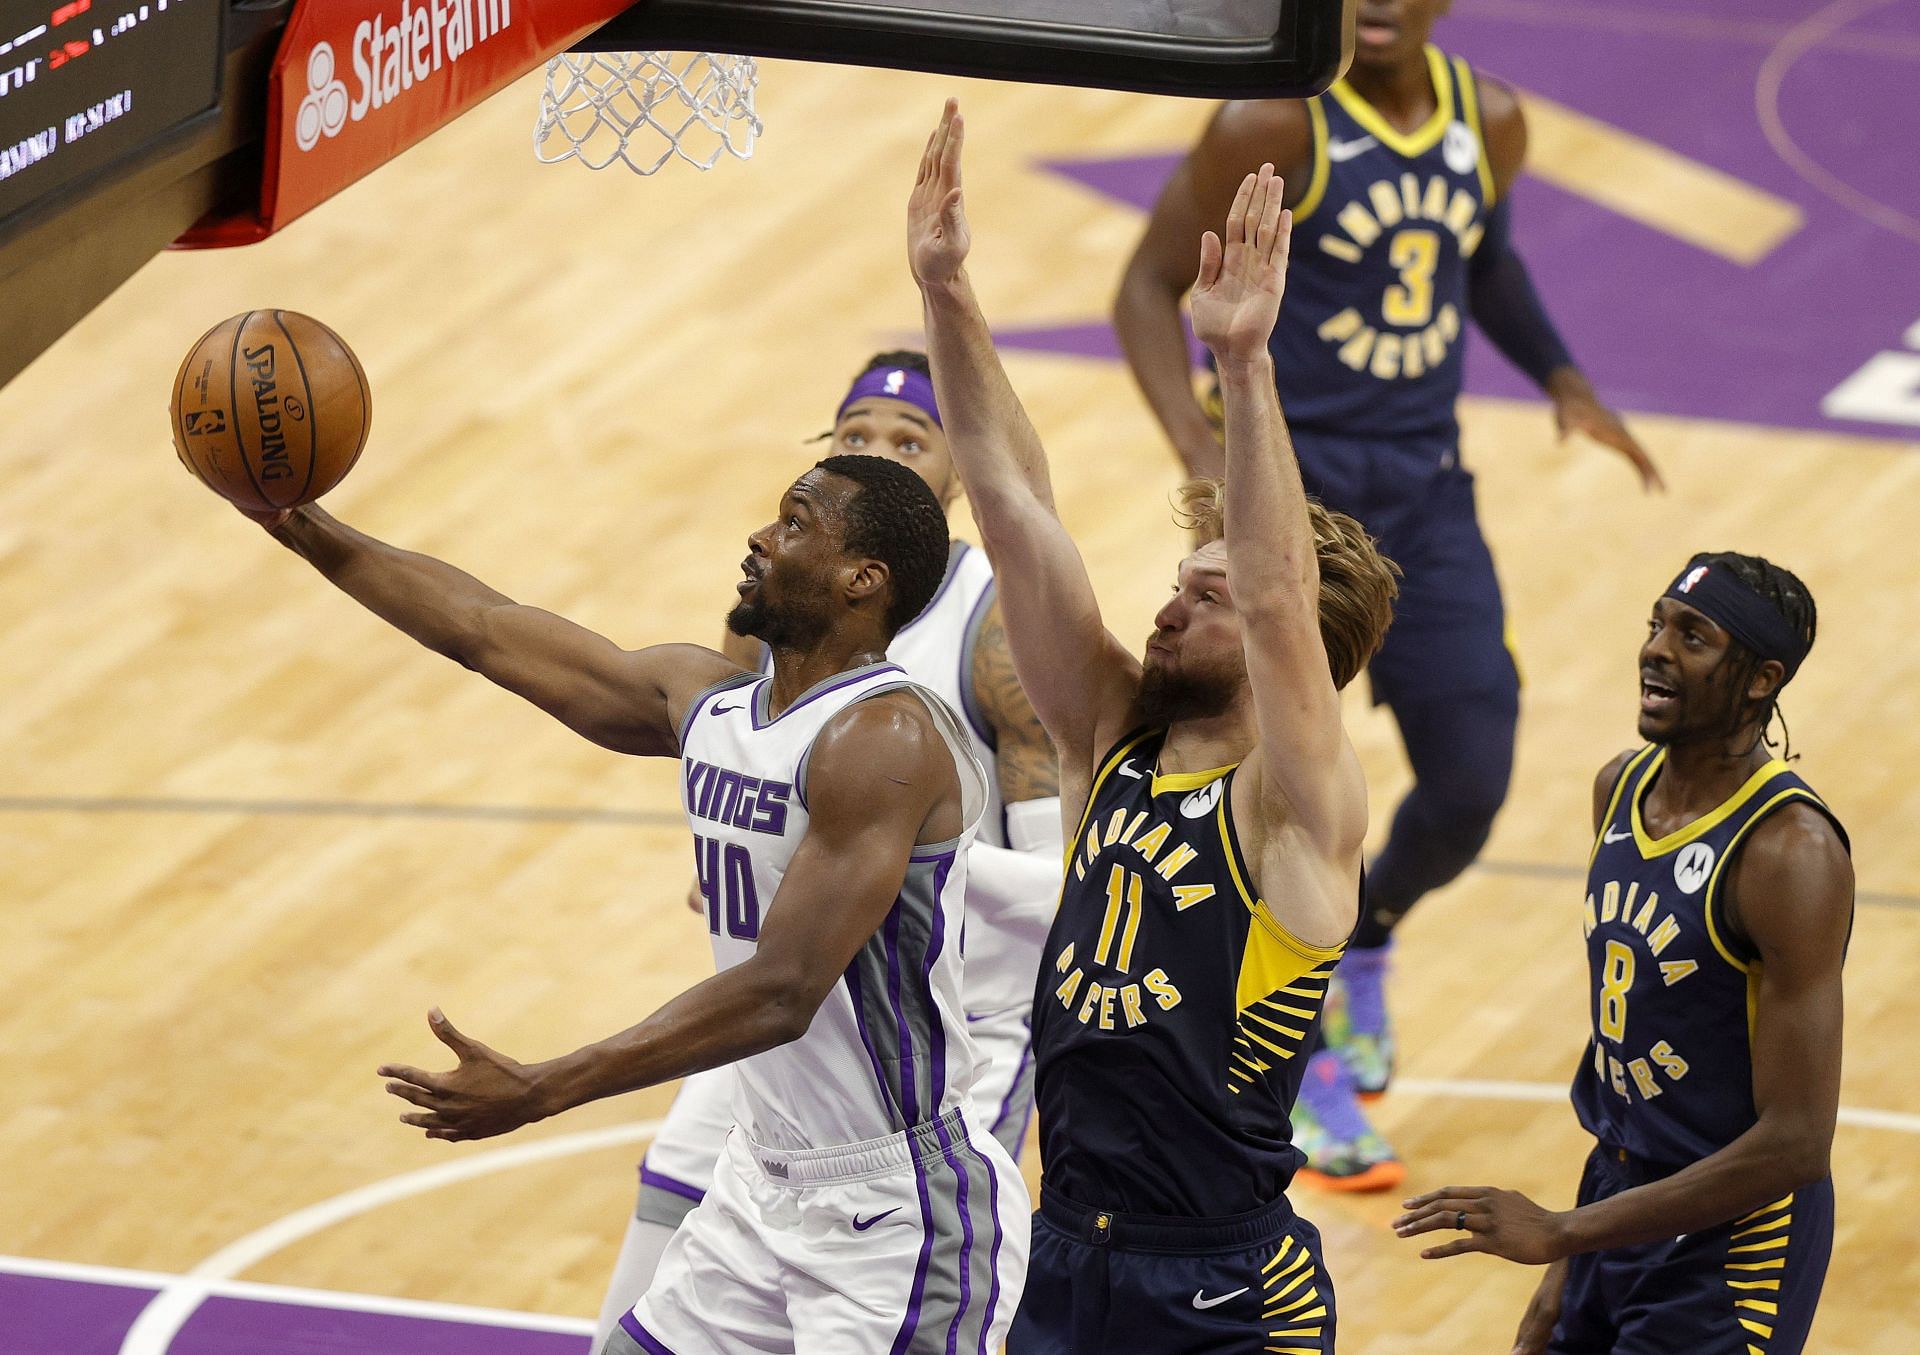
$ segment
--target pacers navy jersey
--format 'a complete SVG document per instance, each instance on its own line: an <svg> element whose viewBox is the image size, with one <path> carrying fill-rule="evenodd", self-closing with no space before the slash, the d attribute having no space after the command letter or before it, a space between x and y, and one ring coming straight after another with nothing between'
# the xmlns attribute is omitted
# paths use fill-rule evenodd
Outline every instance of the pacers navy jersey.
<svg viewBox="0 0 1920 1355"><path fill-rule="evenodd" d="M1665 762L1665 750L1650 747L1633 758L1619 778L1593 851L1584 914L1591 982L1592 1040L1572 1087L1578 1119L1602 1144L1659 1167L1679 1167L1723 1148L1754 1125L1750 1019L1760 975L1760 957L1730 930L1723 900L1729 866L1750 831L1784 804L1807 802L1829 818L1845 843L1845 831L1806 783L1776 759L1763 766L1727 801L1687 826L1656 841L1647 834L1640 806Z"/></svg>
<svg viewBox="0 0 1920 1355"><path fill-rule="evenodd" d="M1313 173L1295 214L1286 299L1271 339L1279 394L1290 427L1366 437L1453 431L1461 384L1468 267L1494 202L1493 180L1481 132L1476 86L1468 65L1429 46L1426 50L1437 107L1426 125L1400 134L1342 80L1307 103L1313 135Z"/></svg>
<svg viewBox="0 0 1920 1355"><path fill-rule="evenodd" d="M1176 775L1155 775L1164 729L1128 735L1102 763L1068 858L1061 904L1044 953L1034 1007L1037 1103L1046 1190L1074 1203L1129 1214L1215 1219L1253 1210L1279 1199L1303 1157L1291 1143L1289 1113L1302 1079L1308 1039L1342 948L1311 947L1290 934L1257 896L1232 825L1233 767Z"/></svg>

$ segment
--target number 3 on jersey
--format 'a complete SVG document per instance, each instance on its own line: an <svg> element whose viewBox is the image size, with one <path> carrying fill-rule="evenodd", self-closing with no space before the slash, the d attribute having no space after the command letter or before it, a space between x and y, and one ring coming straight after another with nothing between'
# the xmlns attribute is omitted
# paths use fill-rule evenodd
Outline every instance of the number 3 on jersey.
<svg viewBox="0 0 1920 1355"><path fill-rule="evenodd" d="M699 888L705 900L710 932L715 935L721 934L724 910L725 934L735 939L757 940L760 912L750 856L745 847L696 836L694 842Z"/></svg>
<svg viewBox="0 0 1920 1355"><path fill-rule="evenodd" d="M1439 238L1434 231L1423 229L1405 229L1396 233L1390 243L1388 257L1390 265L1400 271L1400 282L1385 289L1382 307L1383 318L1389 323L1400 327L1419 328L1428 324L1433 314L1433 280L1439 257Z"/></svg>

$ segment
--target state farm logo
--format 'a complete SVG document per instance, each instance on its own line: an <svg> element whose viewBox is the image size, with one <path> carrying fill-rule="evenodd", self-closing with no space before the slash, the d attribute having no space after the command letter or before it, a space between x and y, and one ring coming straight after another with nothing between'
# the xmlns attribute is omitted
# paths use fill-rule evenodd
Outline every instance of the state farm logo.
<svg viewBox="0 0 1920 1355"><path fill-rule="evenodd" d="M296 143L302 151L311 150L324 135L329 138L337 136L347 121L349 98L346 84L336 76L334 51L329 43L321 42L316 44L307 61L308 93L300 105L296 119Z"/></svg>
<svg viewBox="0 0 1920 1355"><path fill-rule="evenodd" d="M440 88L439 98L448 98L438 74L509 29L514 24L510 0L401 0L397 17L378 12L359 22L345 45L349 69L340 69L332 42L316 41L307 58L307 88L295 117L295 143L301 151L311 151L324 139L338 137L349 122L360 123L372 113L425 88Z"/></svg>

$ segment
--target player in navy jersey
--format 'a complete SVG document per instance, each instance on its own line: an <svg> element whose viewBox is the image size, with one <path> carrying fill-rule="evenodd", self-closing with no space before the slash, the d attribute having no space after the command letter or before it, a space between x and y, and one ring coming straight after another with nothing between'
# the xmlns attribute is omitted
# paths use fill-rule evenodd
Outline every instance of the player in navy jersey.
<svg viewBox="0 0 1920 1355"><path fill-rule="evenodd" d="M1514 1355L1798 1355L1806 1341L1831 1250L1834 1204L1828 1161L1838 1108L1842 1041L1842 964L1853 915L1853 874L1845 831L1820 798L1773 753L1767 735L1781 688L1793 678L1816 638L1816 610L1804 583L1756 556L1705 553L1694 557L1655 605L1641 659L1640 735L1649 745L1614 758L1594 781L1594 843L1583 915L1591 985L1591 1039L1572 1086L1575 1112L1595 1140L1572 1211L1548 1212L1518 1193L1486 1187L1449 1187L1414 1198L1395 1226L1403 1237L1461 1228L1467 1234L1422 1252L1429 1258L1479 1251L1549 1267L1520 1328Z"/></svg>
<svg viewBox="0 0 1920 1355"><path fill-rule="evenodd" d="M922 293L929 352L951 451L997 575L1015 669L1059 756L1068 871L1036 986L1034 1028L1043 1184L1026 1296L1009 1337L1009 1355L1100 1355L1126 1349L1174 1355L1333 1351L1337 1310L1313 1226L1294 1214L1284 1192L1300 1160L1287 1123L1331 972L1357 919L1367 796L1357 757L1341 725L1339 691L1375 653L1391 612L1393 573L1356 522L1308 500L1288 445L1266 344L1283 294L1289 225L1271 164L1246 177L1218 235L1201 236L1194 328L1219 358L1230 483L1192 487L1209 539L1183 561L1141 660L1106 629L1082 559L1054 511L1045 454L1005 374L963 265L971 242L959 186L963 126L951 101L925 153L909 208L909 257Z"/></svg>
<svg viewBox="0 0 1920 1355"><path fill-rule="evenodd" d="M1509 784L1520 693L1495 567L1477 520L1473 478L1461 462L1456 414L1467 316L1549 395L1561 435L1577 430L1626 455L1649 487L1660 483L1648 454L1598 398L1553 328L1512 245L1508 193L1525 157L1527 130L1514 92L1426 42L1446 0L1361 0L1353 67L1326 95L1306 100L1227 103L1165 188L1116 298L1115 327L1138 382L1190 474L1218 474L1223 459L1215 428L1196 396L1178 309L1191 279L1191 239L1220 218L1244 174L1270 160L1285 178L1296 223L1288 302L1272 337L1276 377L1307 491L1361 521L1405 572L1392 630L1369 670L1373 698L1393 710L1415 778L1368 873L1366 916L1338 975L1326 1036L1342 1057L1316 1055L1295 1126L1319 1184L1342 1189L1387 1189L1404 1174L1354 1098L1383 1092L1393 1067L1383 988L1393 928L1419 898L1463 872L1485 844Z"/></svg>

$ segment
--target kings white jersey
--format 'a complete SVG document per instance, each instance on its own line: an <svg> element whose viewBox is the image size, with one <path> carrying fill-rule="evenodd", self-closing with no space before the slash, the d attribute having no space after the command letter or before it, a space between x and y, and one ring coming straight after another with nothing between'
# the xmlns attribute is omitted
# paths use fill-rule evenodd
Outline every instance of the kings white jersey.
<svg viewBox="0 0 1920 1355"><path fill-rule="evenodd" d="M973 671L976 640L996 597L994 574L985 552L957 539L952 543L947 572L936 595L911 623L898 632L887 652L888 659L963 715L973 754L984 768L988 799L976 840L996 848L1008 846L998 775L995 735L976 697ZM966 958L965 1008L974 1018L1024 1009L1031 1005L1039 953L1032 939L1037 929L1031 918L1002 917L999 911L1014 906L1052 910L1052 897L1026 901L971 900L963 938ZM763 648L761 668L764 672L769 660Z"/></svg>
<svg viewBox="0 0 1920 1355"><path fill-rule="evenodd" d="M887 661L836 675L815 685L777 716L769 714L772 677L744 673L705 691L690 704L681 729L683 807L689 819L717 969L726 970L754 955L762 921L810 824L806 800L807 761L815 739L829 721L855 702L892 690L911 690L927 704L951 751L963 792L964 829L954 840L915 848L894 907L833 988L802 1039L739 1061L736 1119L755 1143L786 1150L823 1148L877 1139L926 1123L962 1102L976 1074L960 993L960 937L967 856L987 802L988 782L955 715L936 694L909 681L900 666Z"/></svg>
<svg viewBox="0 0 1920 1355"><path fill-rule="evenodd" d="M981 762L986 776L988 799L977 840L1003 848L1007 843L997 771L995 736L977 700L973 680L975 641L996 596L994 576L985 552L962 541L952 542L947 572L938 592L913 621L899 631L887 651L888 660L901 666L912 680L934 691L954 710L962 713L974 756Z"/></svg>

